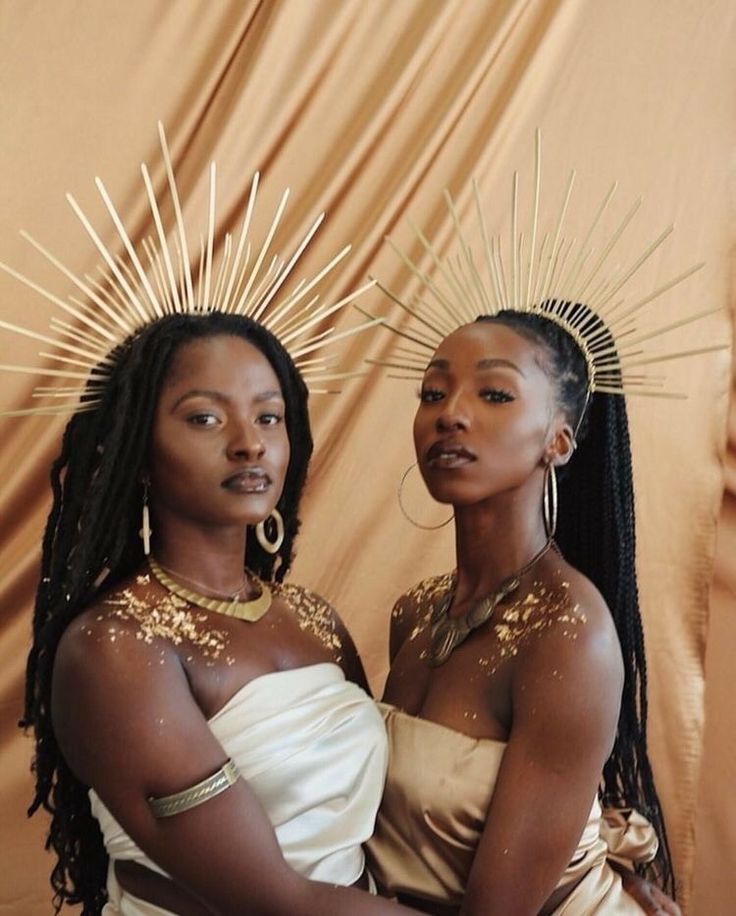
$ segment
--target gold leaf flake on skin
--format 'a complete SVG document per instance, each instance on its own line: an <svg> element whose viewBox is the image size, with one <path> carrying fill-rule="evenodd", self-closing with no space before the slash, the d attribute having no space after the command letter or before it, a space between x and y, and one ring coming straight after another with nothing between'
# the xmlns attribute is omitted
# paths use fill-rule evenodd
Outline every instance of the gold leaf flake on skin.
<svg viewBox="0 0 736 916"><path fill-rule="evenodd" d="M201 650L203 656L209 660L208 664L217 659L229 642L227 631L209 628L210 621L206 614L189 610L187 602L169 593L154 602L141 599L130 589L124 589L109 596L104 603L114 617L122 621L133 621L137 626L134 637L150 645L157 639L164 639L178 646L185 641ZM108 630L110 641L115 641L116 636L123 636L127 632L123 629L110 627ZM158 663L164 664L163 656ZM104 619L99 615L98 620Z"/></svg>
<svg viewBox="0 0 736 916"><path fill-rule="evenodd" d="M336 628L336 619L334 610L326 601L319 596L297 585L289 583L270 583L270 588L274 594L283 597L294 612L300 629L309 633L317 638L323 645L333 653L338 662L342 660L342 640Z"/></svg>

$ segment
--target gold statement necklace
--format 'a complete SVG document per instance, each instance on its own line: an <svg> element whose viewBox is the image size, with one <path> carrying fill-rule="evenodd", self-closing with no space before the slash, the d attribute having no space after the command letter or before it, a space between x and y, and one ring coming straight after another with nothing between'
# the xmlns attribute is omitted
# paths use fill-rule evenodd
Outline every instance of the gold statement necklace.
<svg viewBox="0 0 736 916"><path fill-rule="evenodd" d="M253 599L246 601L239 600L238 596L247 583L247 579L231 598L221 599L203 595L187 588L174 581L153 557L149 555L148 560L150 569L155 579L168 591L174 595L198 607L217 613L251 622L256 622L266 614L272 604L272 593L266 584L253 577L260 589L259 594Z"/></svg>
<svg viewBox="0 0 736 916"><path fill-rule="evenodd" d="M550 537L541 549L521 568L515 573L503 580L495 593L479 600L472 605L465 614L458 617L449 617L449 610L455 594L456 583L451 587L432 613L431 620L431 643L428 663L433 667L437 667L445 663L454 650L465 641L470 634L489 620L498 605L518 589L522 578L546 553L555 542Z"/></svg>

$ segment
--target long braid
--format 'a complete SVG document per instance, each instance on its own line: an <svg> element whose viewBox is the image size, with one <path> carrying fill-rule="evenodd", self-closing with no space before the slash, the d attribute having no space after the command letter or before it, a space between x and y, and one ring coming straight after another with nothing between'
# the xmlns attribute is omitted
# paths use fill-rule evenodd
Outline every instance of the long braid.
<svg viewBox="0 0 736 916"><path fill-rule="evenodd" d="M42 807L52 815L46 847L53 849L58 858L50 876L56 911L65 903L82 905L85 916L100 913L106 899L107 858L97 822L91 814L87 787L78 781L66 764L54 736L51 711L52 673L57 646L68 624L97 596L104 577L104 588L111 587L144 562L138 531L142 494L141 477L147 461L150 435L159 394L175 351L188 341L221 335L241 336L264 353L277 375L284 396L291 455L279 507L284 519L285 539L277 555L266 554L249 536L245 562L263 579L283 578L291 563L294 542L299 526L298 507L312 449L306 387L285 350L270 333L247 317L207 314L168 316L151 325L121 347L115 368L95 410L72 417L65 431L61 451L51 470L52 505L43 538L41 577L35 603L32 646L27 663L24 727L33 727L36 744L34 763L35 791L29 815Z"/></svg>
<svg viewBox="0 0 736 916"><path fill-rule="evenodd" d="M587 367L577 344L559 325L541 316L503 310L496 316L480 320L500 322L543 347L549 364L549 374L557 383L559 401L577 435L578 449L569 464L561 469L559 485L560 513L555 537L564 556L596 585L609 607L621 646L625 675L617 733L613 750L603 770L603 802L621 807L634 807L650 819L661 842L655 860L641 869L674 896L674 878L663 815L655 786L647 748L647 672L637 584L633 478L628 422L624 397L600 394L587 398Z"/></svg>

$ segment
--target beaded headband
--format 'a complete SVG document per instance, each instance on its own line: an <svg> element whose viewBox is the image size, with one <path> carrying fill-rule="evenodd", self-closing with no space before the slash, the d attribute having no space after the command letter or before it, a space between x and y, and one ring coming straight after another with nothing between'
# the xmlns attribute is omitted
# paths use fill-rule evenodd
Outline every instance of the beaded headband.
<svg viewBox="0 0 736 916"><path fill-rule="evenodd" d="M724 349L722 344L668 354L649 354L642 346L660 335L722 309L709 308L652 330L638 331L637 318L644 307L704 266L697 264L632 303L622 289L674 229L670 224L630 265L603 275L604 265L641 204L638 199L597 252L590 243L615 191L615 183L604 197L579 245L562 235L576 174L572 171L564 191L562 205L554 227L540 239L541 139L537 130L535 146L535 176L530 232L527 236L519 230L518 173L513 176L511 216L511 256L505 258L500 237L490 237L485 222L477 183L473 181L473 195L482 243L481 257L477 260L463 233L454 200L446 190L445 197L460 251L453 259L442 259L423 233L412 223L412 228L433 265L430 274L396 247L389 237L386 241L425 288L429 298L411 297L405 301L378 282L379 287L409 316L400 326L384 320L382 324L413 345L396 347L391 359L368 361L401 372L393 378L422 378L430 355L450 332L483 316L493 316L504 310L540 315L560 326L576 341L587 365L589 395L595 392L614 394L634 393L670 397L683 396L657 389L662 379L641 373L641 368L666 360Z"/></svg>
<svg viewBox="0 0 736 916"><path fill-rule="evenodd" d="M55 352L40 352L52 365L34 367L0 364L0 370L65 380L66 386L36 386L33 397L55 399L55 403L21 410L3 411L0 415L54 414L94 409L119 356L118 346L148 325L168 315L220 313L247 316L263 325L282 342L313 393L332 391L320 385L359 374L334 371L335 360L319 353L325 346L378 324L377 318L339 332L324 323L374 284L373 280L333 304L320 304L315 288L351 250L348 244L310 279L301 279L290 293L279 296L283 286L324 219L324 213L317 217L288 259L269 250L287 203L290 191L285 189L260 249L253 247L249 235L259 183L259 172L254 173L237 243L226 233L217 265L214 252L216 169L214 161L210 167L206 235L200 239L200 258L195 280L174 173L163 127L159 122L160 143L175 220L173 241L169 242L147 165L140 166L155 229L155 238L143 238L140 257L101 179L95 182L126 255L111 252L71 194L66 198L105 262L98 267L99 278L89 275L77 276L25 231L20 234L82 293L83 298L71 294L66 301L0 261L0 268L53 303L74 320L50 319L50 337L0 319L0 328L51 345Z"/></svg>

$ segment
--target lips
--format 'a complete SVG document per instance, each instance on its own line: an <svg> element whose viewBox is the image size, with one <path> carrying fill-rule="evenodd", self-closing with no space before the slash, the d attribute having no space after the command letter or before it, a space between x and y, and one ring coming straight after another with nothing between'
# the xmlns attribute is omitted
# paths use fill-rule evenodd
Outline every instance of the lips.
<svg viewBox="0 0 736 916"><path fill-rule="evenodd" d="M445 468L450 469L463 466L476 460L476 455L459 443L445 440L440 440L432 445L426 452L426 463L431 468Z"/></svg>
<svg viewBox="0 0 736 916"><path fill-rule="evenodd" d="M265 493L270 487L272 482L270 477L263 468L257 466L242 469L226 478L222 481L221 486L225 489L231 492L241 494L256 494Z"/></svg>

